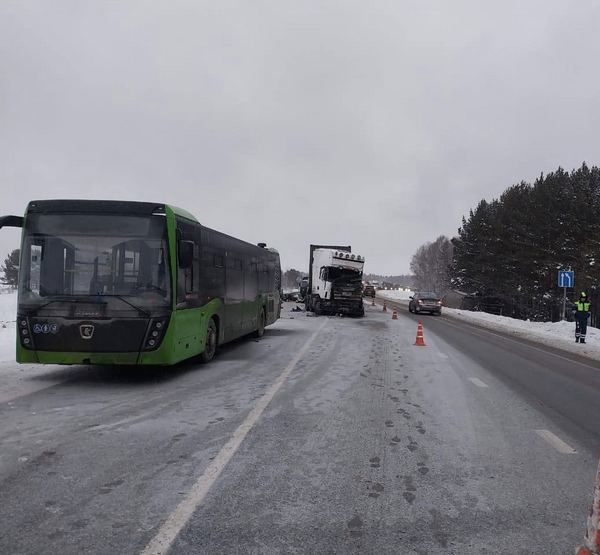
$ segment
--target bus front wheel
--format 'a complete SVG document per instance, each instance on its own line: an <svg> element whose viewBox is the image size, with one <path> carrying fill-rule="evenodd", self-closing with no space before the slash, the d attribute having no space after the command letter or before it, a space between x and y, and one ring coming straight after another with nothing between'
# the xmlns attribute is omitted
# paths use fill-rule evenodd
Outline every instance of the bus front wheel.
<svg viewBox="0 0 600 555"><path fill-rule="evenodd" d="M213 319L211 319L208 324L207 328L204 351L200 354L201 361L205 363L213 359L216 352L217 344L217 328L215 323Z"/></svg>

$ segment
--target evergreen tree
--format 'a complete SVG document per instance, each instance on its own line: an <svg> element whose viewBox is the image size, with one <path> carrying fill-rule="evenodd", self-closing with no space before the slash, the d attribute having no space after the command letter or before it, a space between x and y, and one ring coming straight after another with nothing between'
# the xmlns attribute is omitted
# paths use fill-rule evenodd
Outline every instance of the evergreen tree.
<svg viewBox="0 0 600 555"><path fill-rule="evenodd" d="M546 175L541 174L532 185L522 182L506 189L499 199L490 202L483 200L463 221L454 240L454 255L450 273L453 286L483 298L494 297L504 304L504 313L519 317L539 319L557 318L561 295L556 282L558 269L569 268L576 272L577 289L594 293L600 286L600 168L590 167L585 164L570 173L561 168Z"/></svg>
<svg viewBox="0 0 600 555"><path fill-rule="evenodd" d="M14 287L16 287L18 283L19 257L20 250L16 249L7 255L2 266L0 266L0 283Z"/></svg>

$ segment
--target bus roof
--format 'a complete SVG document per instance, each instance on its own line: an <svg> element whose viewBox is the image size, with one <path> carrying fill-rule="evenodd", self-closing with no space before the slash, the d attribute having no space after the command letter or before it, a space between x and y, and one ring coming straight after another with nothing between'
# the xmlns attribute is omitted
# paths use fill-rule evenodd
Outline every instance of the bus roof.
<svg viewBox="0 0 600 555"><path fill-rule="evenodd" d="M168 207L172 210L175 215L180 216L189 220L199 223L196 217L188 211L172 205L168 205Z"/></svg>
<svg viewBox="0 0 600 555"><path fill-rule="evenodd" d="M49 200L35 200L30 202L27 207L27 213L67 213L71 212L98 213L108 212L122 214L148 214L165 212L165 203L158 203L131 201L99 200L75 199L51 199Z"/></svg>
<svg viewBox="0 0 600 555"><path fill-rule="evenodd" d="M162 203L135 201L99 200L87 199L49 199L47 200L35 200L30 202L27 207L26 213L56 213L60 214L73 213L79 213L98 214L102 213L142 215L165 214L167 210L172 211L174 215L187 219L200 225L200 223L195 216L186 210L175 206ZM256 245L230 236L224 233L204 227L209 231L244 244L255 249L261 248ZM264 249L274 255L279 256L278 250L269 247Z"/></svg>
<svg viewBox="0 0 600 555"><path fill-rule="evenodd" d="M102 200L84 199L50 199L46 200L34 200L29 203L27 209L27 213L67 213L71 212L98 213L108 212L112 213L145 214L165 213L167 206L176 215L183 217L194 222L198 222L195 216L189 212L176 206L159 203L135 201Z"/></svg>

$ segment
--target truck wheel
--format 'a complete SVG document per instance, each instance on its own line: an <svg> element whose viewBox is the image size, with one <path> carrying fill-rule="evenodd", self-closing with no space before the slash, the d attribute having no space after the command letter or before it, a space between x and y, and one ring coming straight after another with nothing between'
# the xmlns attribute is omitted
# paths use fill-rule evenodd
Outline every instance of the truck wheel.
<svg viewBox="0 0 600 555"><path fill-rule="evenodd" d="M261 309L258 317L257 328L254 333L255 337L259 338L263 336L265 331L266 318L264 309Z"/></svg>
<svg viewBox="0 0 600 555"><path fill-rule="evenodd" d="M316 315L320 315L321 313L321 309L320 302L319 300L315 300L313 304L313 311L315 314Z"/></svg>
<svg viewBox="0 0 600 555"><path fill-rule="evenodd" d="M205 346L204 351L200 354L200 358L203 363L207 363L214 358L216 351L218 342L217 329L214 319L211 318L208 324L207 329L206 335Z"/></svg>

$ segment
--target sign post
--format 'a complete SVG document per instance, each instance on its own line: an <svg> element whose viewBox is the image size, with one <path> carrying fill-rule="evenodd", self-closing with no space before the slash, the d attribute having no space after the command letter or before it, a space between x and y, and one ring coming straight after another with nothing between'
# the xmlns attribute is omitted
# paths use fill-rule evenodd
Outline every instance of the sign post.
<svg viewBox="0 0 600 555"><path fill-rule="evenodd" d="M567 288L571 288L574 287L574 271L562 270L558 270L558 286L563 288L563 300L561 314L561 320L565 320L566 312L566 298Z"/></svg>

